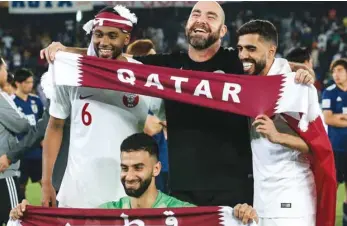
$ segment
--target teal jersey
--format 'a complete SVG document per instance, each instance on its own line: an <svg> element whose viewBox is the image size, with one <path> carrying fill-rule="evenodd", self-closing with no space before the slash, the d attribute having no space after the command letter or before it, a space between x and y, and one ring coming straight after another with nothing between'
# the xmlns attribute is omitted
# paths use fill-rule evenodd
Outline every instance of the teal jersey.
<svg viewBox="0 0 347 226"><path fill-rule="evenodd" d="M167 208L188 207L195 207L195 205L191 204L190 203L181 201L173 197L167 195L159 191L155 202L152 207L153 208ZM105 203L99 206L100 208L109 209L131 209L131 204L130 197L127 196L122 198L118 201L113 201Z"/></svg>

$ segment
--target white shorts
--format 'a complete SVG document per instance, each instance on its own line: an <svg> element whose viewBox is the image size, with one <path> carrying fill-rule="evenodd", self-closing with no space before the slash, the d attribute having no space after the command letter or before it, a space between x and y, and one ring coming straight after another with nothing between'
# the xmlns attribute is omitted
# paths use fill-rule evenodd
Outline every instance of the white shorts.
<svg viewBox="0 0 347 226"><path fill-rule="evenodd" d="M316 219L316 215L309 215L305 217L291 218L259 218L259 226L315 226Z"/></svg>

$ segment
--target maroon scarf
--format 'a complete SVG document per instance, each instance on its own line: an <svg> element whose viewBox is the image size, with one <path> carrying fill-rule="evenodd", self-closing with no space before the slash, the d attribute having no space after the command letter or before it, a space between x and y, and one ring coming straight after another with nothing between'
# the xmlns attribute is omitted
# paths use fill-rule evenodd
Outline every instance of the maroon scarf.
<svg viewBox="0 0 347 226"><path fill-rule="evenodd" d="M195 225L204 226L216 226L220 225L233 226L242 226L241 222L233 217L232 209L228 207L198 207L174 208L138 209L84 209L62 208L49 208L28 206L26 213L20 223L17 221L10 221L9 226L34 226L38 225L43 226L64 226L97 225L113 225L136 226L147 226L151 225L170 226L191 226ZM250 226L255 226L255 224L250 224Z"/></svg>

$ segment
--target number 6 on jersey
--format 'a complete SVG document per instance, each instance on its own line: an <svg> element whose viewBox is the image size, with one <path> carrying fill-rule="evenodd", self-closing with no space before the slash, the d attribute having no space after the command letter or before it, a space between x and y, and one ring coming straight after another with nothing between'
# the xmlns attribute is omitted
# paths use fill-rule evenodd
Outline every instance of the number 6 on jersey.
<svg viewBox="0 0 347 226"><path fill-rule="evenodd" d="M89 126L92 122L92 117L91 113L87 111L87 109L89 105L89 103L85 103L83 107L81 117L82 117L82 121L85 126Z"/></svg>

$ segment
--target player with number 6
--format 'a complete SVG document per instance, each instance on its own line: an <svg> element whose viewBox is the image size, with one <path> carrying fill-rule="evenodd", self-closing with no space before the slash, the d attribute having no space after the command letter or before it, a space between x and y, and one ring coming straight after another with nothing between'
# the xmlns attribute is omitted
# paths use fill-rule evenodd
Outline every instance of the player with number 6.
<svg viewBox="0 0 347 226"><path fill-rule="evenodd" d="M46 132L43 155L42 202L43 206L56 206L55 192L51 180L53 167L59 151L63 134L64 120L71 115L70 147L67 166L57 198L60 207L94 208L110 200L116 200L126 195L119 179L121 170L120 165L120 155L119 148L122 141L128 136L139 131L140 126L144 124L149 110L158 112L161 99L134 94L81 87L56 87L50 108L50 118ZM136 16L123 6L115 7L107 7L99 12L94 19L90 21L83 27L87 33L91 33L91 41L88 51L88 55L135 63L140 63L122 55L122 49L129 43L131 30L137 21Z"/></svg>

